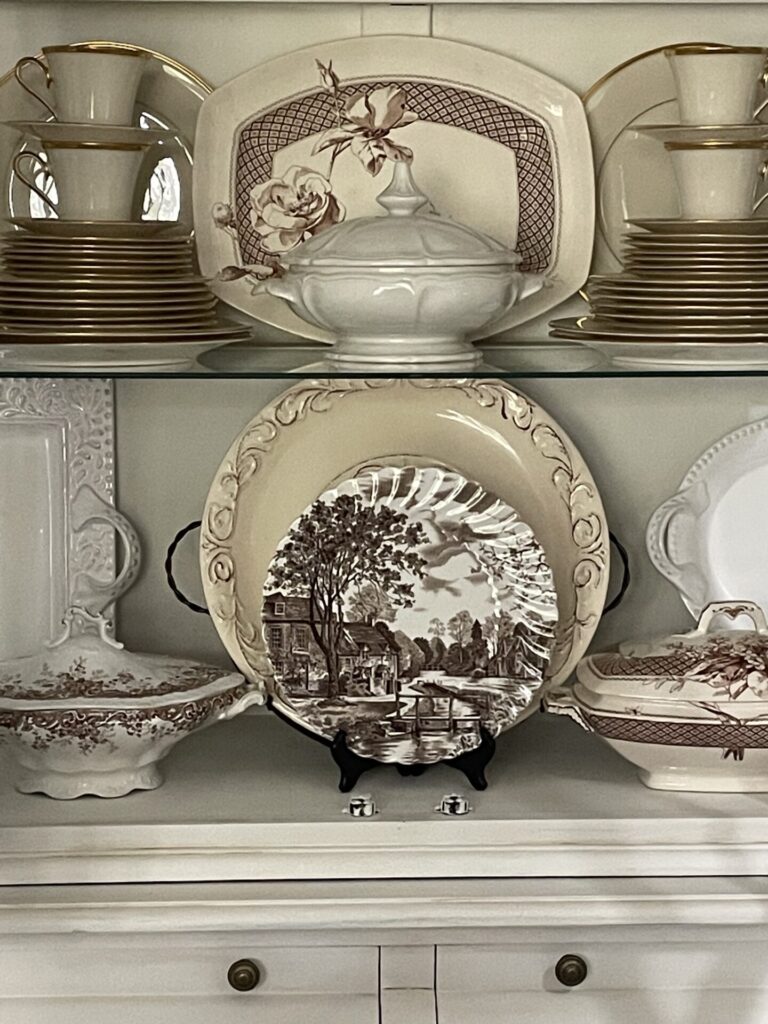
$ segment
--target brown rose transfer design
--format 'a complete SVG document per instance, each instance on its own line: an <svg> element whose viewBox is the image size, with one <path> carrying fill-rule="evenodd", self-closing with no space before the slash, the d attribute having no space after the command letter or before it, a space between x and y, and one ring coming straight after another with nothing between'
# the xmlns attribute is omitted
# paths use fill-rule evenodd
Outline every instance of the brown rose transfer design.
<svg viewBox="0 0 768 1024"><path fill-rule="evenodd" d="M0 697L13 700L33 700L39 703L46 700L101 699L145 698L173 693L182 693L214 683L227 674L220 668L182 667L166 670L163 681L153 680L150 676L137 677L126 669L110 677L106 671L95 669L88 670L84 659L78 658L67 668L55 671L45 662L32 687L25 687L19 675L0 676Z"/></svg>
<svg viewBox="0 0 768 1024"><path fill-rule="evenodd" d="M333 192L332 176L335 158L349 148L369 174L378 175L385 160L411 160L414 154L390 135L397 129L418 120L446 124L487 137L513 150L517 161L520 216L517 248L522 257L521 271L545 272L551 260L555 226L555 187L552 152L542 123L497 99L441 82L410 79L370 80L342 85L332 66L317 62L323 88L261 113L243 127L237 147L234 178L234 206L220 201L211 212L215 223L234 237L241 264L222 268L218 276L228 282L247 276L262 277L281 272L280 256L307 239L337 224L346 216L342 199ZM280 179L272 178L274 154L295 142L320 132L313 154L330 153L329 168L293 166Z"/></svg>
<svg viewBox="0 0 768 1024"><path fill-rule="evenodd" d="M251 684L245 683L226 692L195 700L190 700L165 706L140 709L73 709L29 711L0 711L0 729L19 736L32 734L31 749L46 750L54 741L75 744L82 754L88 754L101 744L110 744L119 730L129 736L156 739L190 732L202 726L210 717L228 709L253 689Z"/></svg>

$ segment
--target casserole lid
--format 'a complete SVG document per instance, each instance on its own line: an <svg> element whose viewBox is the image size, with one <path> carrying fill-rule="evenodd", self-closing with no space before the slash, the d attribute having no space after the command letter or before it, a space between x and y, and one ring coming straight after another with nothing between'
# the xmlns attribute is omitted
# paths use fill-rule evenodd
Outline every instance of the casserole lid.
<svg viewBox="0 0 768 1024"><path fill-rule="evenodd" d="M751 602L709 604L702 613L695 630L644 645L634 645L629 653L613 652L592 655L582 660L577 669L577 676L583 698L591 704L590 696L598 698L620 698L634 701L646 708L650 705L684 707L687 702L735 708L753 704L768 711L768 624L761 609ZM722 615L734 619L745 615L755 623L753 630L717 630L714 626L715 619Z"/></svg>
<svg viewBox="0 0 768 1024"><path fill-rule="evenodd" d="M386 211L386 216L362 217L343 222L311 238L283 257L282 262L290 268L352 267L430 267L453 266L514 267L521 261L521 256L485 234L432 212L429 199L419 190L412 177L410 163L396 160L391 184L378 196L377 201Z"/></svg>
<svg viewBox="0 0 768 1024"><path fill-rule="evenodd" d="M162 655L129 653L106 633L107 619L80 609L70 609L65 619L66 626L62 637L34 655L0 662L0 709L7 711L36 711L46 708L81 710L167 706L178 701L189 702L245 685L244 676L218 667ZM83 619L89 631L72 637L72 624L78 618Z"/></svg>

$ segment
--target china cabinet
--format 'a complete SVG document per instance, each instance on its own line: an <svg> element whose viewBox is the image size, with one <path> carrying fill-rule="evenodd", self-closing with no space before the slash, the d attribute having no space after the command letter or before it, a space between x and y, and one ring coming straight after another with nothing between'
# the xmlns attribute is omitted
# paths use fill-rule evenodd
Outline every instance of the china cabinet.
<svg viewBox="0 0 768 1024"><path fill-rule="evenodd" d="M405 779L387 765L363 777L355 795L370 794L378 812L362 820L351 815L326 749L260 709L183 741L165 761L163 787L115 800L56 801L15 792L5 771L0 779L0 1019L5 1024L262 1021L268 1024L501 1024L508 1021L651 1024L760 1024L768 1013L768 884L768 794L678 793L645 789L626 760L566 719L536 714L500 738L485 792L474 792L444 765ZM401 33L468 43L518 60L582 94L606 72L638 53L692 37L763 45L768 39L768 9L764 3L553 1L421 4L164 0L0 0L2 70L49 42L91 39L126 41L175 57L216 86L295 48L366 35ZM745 423L768 416L767 370L747 367L608 367L586 349L548 342L548 320L583 315L587 305L578 295L482 349L484 363L468 376L502 378L553 414L578 446L599 489L611 529L628 551L632 582L622 603L599 624L594 651L636 637L685 632L694 624L675 587L653 567L644 548L647 522L703 451ZM231 666L213 624L173 599L163 567L167 547L180 529L200 516L221 458L249 421L291 383L315 375L321 349L262 327L255 348L240 344L211 352L204 367L124 369L111 375L61 366L59 376L115 380L114 489L120 511L135 527L144 553L138 580L117 606L117 635L128 648ZM180 542L175 561L176 582L192 601L203 602L195 538ZM20 516L11 495L40 495L42 484L8 474L0 514ZM472 809L458 818L439 814L441 799L458 788ZM3 589L17 577L3 565ZM0 547L9 566L19 553Z"/></svg>

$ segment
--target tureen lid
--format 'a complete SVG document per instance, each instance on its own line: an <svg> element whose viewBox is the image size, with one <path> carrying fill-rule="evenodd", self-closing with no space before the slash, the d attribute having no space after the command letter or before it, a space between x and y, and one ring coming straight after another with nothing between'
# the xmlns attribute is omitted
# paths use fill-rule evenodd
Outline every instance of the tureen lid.
<svg viewBox="0 0 768 1024"><path fill-rule="evenodd" d="M113 708L156 706L189 701L246 685L243 676L221 668L162 655L131 653L107 634L105 618L75 607L65 617L66 629L59 639L36 654L0 663L0 708L7 710ZM72 636L72 625L78 618L87 631L79 635Z"/></svg>
<svg viewBox="0 0 768 1024"><path fill-rule="evenodd" d="M689 702L730 705L760 702L768 709L768 626L763 611L756 605L748 602L734 603L712 603L702 613L695 630L645 645L635 645L629 653L616 652L593 655L583 659L576 671L581 692L587 699L590 693L602 697L641 699L643 705L654 703ZM742 615L751 618L755 628L751 630L718 630L712 628L717 617L722 615L735 619Z"/></svg>
<svg viewBox="0 0 768 1024"><path fill-rule="evenodd" d="M288 267L392 266L516 266L522 257L494 239L470 227L440 216L431 211L430 201L415 184L409 162L395 161L392 182L377 198L377 202L386 210L387 216L362 217L343 222L303 243L283 258Z"/></svg>

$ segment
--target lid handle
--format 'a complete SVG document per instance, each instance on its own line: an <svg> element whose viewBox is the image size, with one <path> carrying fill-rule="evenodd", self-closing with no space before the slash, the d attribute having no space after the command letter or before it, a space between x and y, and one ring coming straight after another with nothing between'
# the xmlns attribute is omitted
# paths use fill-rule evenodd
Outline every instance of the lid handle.
<svg viewBox="0 0 768 1024"><path fill-rule="evenodd" d="M429 203L429 199L419 189L412 176L410 162L400 160L394 162L392 181L387 187L377 198L377 202L384 208L390 216L412 216Z"/></svg>
<svg viewBox="0 0 768 1024"><path fill-rule="evenodd" d="M707 633L713 621L717 616L722 615L735 619L742 615L749 617L752 621L757 632L761 634L768 634L768 622L762 609L756 604L752 602L729 602L714 602L708 605L702 612L697 625L696 633L701 634Z"/></svg>

